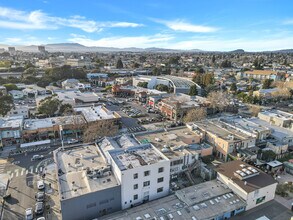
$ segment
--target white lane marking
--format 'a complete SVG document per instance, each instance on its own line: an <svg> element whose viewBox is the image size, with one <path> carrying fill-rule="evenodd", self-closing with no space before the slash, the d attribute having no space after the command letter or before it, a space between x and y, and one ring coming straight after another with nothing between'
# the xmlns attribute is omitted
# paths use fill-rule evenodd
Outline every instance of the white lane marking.
<svg viewBox="0 0 293 220"><path fill-rule="evenodd" d="M15 171L15 177L18 177L19 173L19 170L17 168Z"/></svg>
<svg viewBox="0 0 293 220"><path fill-rule="evenodd" d="M30 166L29 171L31 173L33 173L33 166Z"/></svg>

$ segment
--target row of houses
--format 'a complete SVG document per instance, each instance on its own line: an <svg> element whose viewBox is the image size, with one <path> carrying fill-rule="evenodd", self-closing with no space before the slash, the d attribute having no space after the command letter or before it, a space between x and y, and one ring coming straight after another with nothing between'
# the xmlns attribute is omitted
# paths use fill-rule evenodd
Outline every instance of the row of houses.
<svg viewBox="0 0 293 220"><path fill-rule="evenodd" d="M38 119L26 119L22 116L13 116L2 118L0 118L0 143L1 147L12 146L18 146L22 143L50 139L56 139L60 138L60 130L62 130L63 139L72 138L76 138L80 137L87 126L91 124L96 124L96 129L100 129L106 132L113 133L117 132L119 128L120 115L117 113L109 110L102 105L96 106L74 108L75 113L73 115Z"/></svg>

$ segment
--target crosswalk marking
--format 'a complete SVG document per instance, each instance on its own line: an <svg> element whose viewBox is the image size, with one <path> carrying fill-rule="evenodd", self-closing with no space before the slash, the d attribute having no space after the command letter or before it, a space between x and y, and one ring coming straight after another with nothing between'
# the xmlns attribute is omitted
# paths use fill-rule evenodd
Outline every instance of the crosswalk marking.
<svg viewBox="0 0 293 220"><path fill-rule="evenodd" d="M32 173L38 174L38 173L43 171L44 169L44 167L38 167L30 166L28 169L24 168L14 169L12 172L11 170L6 172L10 177L10 178L14 178L29 174L29 173L34 174Z"/></svg>
<svg viewBox="0 0 293 220"><path fill-rule="evenodd" d="M19 173L19 170L17 168L15 171L15 177L17 177Z"/></svg>

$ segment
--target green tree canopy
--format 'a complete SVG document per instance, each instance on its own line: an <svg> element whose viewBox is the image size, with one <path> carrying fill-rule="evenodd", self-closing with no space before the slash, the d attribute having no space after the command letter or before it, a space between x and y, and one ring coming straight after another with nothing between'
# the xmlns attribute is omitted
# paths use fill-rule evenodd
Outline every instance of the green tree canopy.
<svg viewBox="0 0 293 220"><path fill-rule="evenodd" d="M163 84L158 84L155 88L160 91L163 91L168 92L169 90L168 86Z"/></svg>
<svg viewBox="0 0 293 220"><path fill-rule="evenodd" d="M18 88L15 84L9 83L11 84L5 84L2 86L6 87L7 91L16 90L18 90Z"/></svg>
<svg viewBox="0 0 293 220"><path fill-rule="evenodd" d="M14 106L13 101L13 100L12 96L6 95L4 96L0 96L0 114L1 116L5 116L13 107Z"/></svg>
<svg viewBox="0 0 293 220"><path fill-rule="evenodd" d="M73 112L73 108L72 105L71 105L67 103L66 104L62 104L60 105L59 114L64 115L69 114Z"/></svg>
<svg viewBox="0 0 293 220"><path fill-rule="evenodd" d="M46 98L42 100L41 100L40 104L38 108L38 112L41 114L43 114L49 116L53 116L57 113L62 102L60 100L53 96L51 96Z"/></svg>
<svg viewBox="0 0 293 220"><path fill-rule="evenodd" d="M192 85L190 88L189 93L190 96L196 96L198 94L197 87L196 85Z"/></svg>
<svg viewBox="0 0 293 220"><path fill-rule="evenodd" d="M147 88L148 84L148 82L140 82L136 85L143 88Z"/></svg>
<svg viewBox="0 0 293 220"><path fill-rule="evenodd" d="M122 69L123 67L123 63L120 57L117 62L116 67L118 69Z"/></svg>
<svg viewBox="0 0 293 220"><path fill-rule="evenodd" d="M237 87L236 83L232 83L230 87L230 91L235 92L237 91Z"/></svg>

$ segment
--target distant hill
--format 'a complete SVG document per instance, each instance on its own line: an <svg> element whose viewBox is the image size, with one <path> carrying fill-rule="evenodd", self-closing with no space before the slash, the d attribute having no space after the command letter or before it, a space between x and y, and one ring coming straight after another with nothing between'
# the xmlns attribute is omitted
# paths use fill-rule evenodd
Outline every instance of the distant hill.
<svg viewBox="0 0 293 220"><path fill-rule="evenodd" d="M229 52L231 53L244 53L246 52L242 49L237 49L235 50Z"/></svg>
<svg viewBox="0 0 293 220"><path fill-rule="evenodd" d="M54 44L48 44L44 45L47 51L52 52L134 52L167 53L176 53L185 52L194 53L211 52L220 53L224 51L206 51L198 49L182 50L178 49L158 48L157 47L143 48L131 47L127 48L105 47L88 47L81 44L75 43L56 43ZM26 52L38 52L38 45L31 45L27 46L23 45L17 45L19 46L15 46L16 50L20 50ZM270 52L289 53L293 53L293 49L281 49L283 50L267 51L263 51L266 52ZM229 53L243 53L247 52L242 49L237 49L235 50L227 52ZM14 45L10 45L0 44L0 48L4 48L7 50L8 47Z"/></svg>

